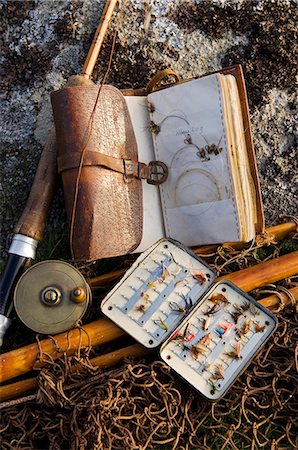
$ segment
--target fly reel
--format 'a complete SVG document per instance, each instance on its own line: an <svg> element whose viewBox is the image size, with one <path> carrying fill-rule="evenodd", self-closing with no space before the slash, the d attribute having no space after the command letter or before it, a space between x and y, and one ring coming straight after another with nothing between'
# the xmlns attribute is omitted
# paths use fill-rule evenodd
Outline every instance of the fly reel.
<svg viewBox="0 0 298 450"><path fill-rule="evenodd" d="M17 283L14 294L14 303L17 314L21 321L29 328L38 333L45 334L56 334L67 330L73 327L83 316L86 312L91 300L91 292L90 288L82 274L76 269L68 263L58 260L42 261L34 265L23 274Z"/></svg>

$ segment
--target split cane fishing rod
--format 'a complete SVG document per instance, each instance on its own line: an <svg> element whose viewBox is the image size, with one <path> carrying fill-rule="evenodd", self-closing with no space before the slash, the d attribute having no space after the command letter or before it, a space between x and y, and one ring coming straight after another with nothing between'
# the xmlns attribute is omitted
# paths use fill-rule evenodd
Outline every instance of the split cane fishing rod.
<svg viewBox="0 0 298 450"><path fill-rule="evenodd" d="M15 286L18 279L35 257L37 245L43 236L47 214L52 200L55 188L57 176L57 158L55 132L53 129L49 135L43 150L25 209L15 229L15 234L8 252L8 256L3 275L0 282L0 347L2 344L2 339L6 331L10 324L10 316L13 308L12 295ZM93 85L90 79L93 71L107 30L114 10L118 0L108 0L103 11L101 19L97 29L83 68L81 74L76 76L71 77L70 83L73 85Z"/></svg>

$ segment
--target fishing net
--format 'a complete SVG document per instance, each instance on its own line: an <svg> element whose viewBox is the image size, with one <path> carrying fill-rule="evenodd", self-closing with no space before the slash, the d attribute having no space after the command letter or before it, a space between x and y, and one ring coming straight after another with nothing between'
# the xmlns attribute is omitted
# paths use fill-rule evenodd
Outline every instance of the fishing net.
<svg viewBox="0 0 298 450"><path fill-rule="evenodd" d="M40 358L48 363L39 370L38 380L39 386L37 393L5 404L1 411L2 449L102 450L115 449L177 449L192 450L237 449L270 450L295 449L298 445L296 429L298 425L297 378L298 365L297 330L297 313L295 301L288 289L298 285L294 277L255 291L253 295L258 299L276 292L281 300L275 311L279 322L276 332L254 359L250 366L238 379L223 399L213 404L202 399L194 390L178 377L155 355L142 360L126 360L121 367L103 372L92 366L89 358L91 347L78 349L75 355L67 357L61 348L62 357L55 362L49 355L40 352ZM261 242L255 242L249 249L235 250L231 247L221 246L207 256L208 263L214 266L219 274L224 274L274 258L297 248L297 241L293 238L276 243L264 235ZM283 293L292 301L286 307Z"/></svg>

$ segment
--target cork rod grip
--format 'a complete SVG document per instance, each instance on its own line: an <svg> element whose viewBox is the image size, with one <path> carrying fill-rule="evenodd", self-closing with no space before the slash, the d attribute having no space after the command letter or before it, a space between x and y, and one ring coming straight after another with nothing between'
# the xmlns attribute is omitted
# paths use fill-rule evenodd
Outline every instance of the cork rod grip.
<svg viewBox="0 0 298 450"><path fill-rule="evenodd" d="M48 137L41 155L37 170L29 196L24 210L16 226L15 231L16 233L24 235L39 241L42 239L44 231L47 214L52 200L56 184L57 175L56 146L55 132L53 128Z"/></svg>

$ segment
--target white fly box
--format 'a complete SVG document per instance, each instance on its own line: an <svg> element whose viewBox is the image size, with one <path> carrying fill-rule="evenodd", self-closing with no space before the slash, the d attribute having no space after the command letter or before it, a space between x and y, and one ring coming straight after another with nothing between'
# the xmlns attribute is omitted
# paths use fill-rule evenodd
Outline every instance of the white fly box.
<svg viewBox="0 0 298 450"><path fill-rule="evenodd" d="M189 311L198 301L215 279L215 275L211 268L197 257L193 252L174 241L166 239L162 239L139 256L135 262L120 281L104 299L101 306L102 312L120 327L146 347L153 348L161 344L171 333Z"/></svg>
<svg viewBox="0 0 298 450"><path fill-rule="evenodd" d="M206 398L210 400L217 400L223 396L235 380L246 368L254 356L273 333L277 323L275 316L229 281L220 281L211 287L192 311L174 331L170 337L164 342L160 350L161 358L181 376L193 386Z"/></svg>

